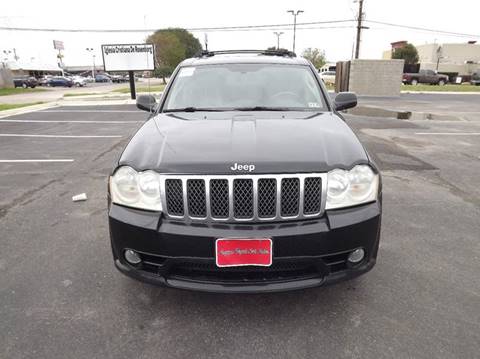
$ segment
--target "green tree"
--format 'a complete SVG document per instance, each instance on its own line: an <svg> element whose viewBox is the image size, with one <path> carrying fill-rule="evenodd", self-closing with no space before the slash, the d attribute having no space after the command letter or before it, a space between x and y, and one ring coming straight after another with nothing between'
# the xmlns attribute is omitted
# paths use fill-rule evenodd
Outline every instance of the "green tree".
<svg viewBox="0 0 480 359"><path fill-rule="evenodd" d="M326 62L325 53L324 51L317 48L308 48L303 51L302 56L303 57L308 60L318 69L322 67Z"/></svg>
<svg viewBox="0 0 480 359"><path fill-rule="evenodd" d="M392 54L392 59L403 59L405 62L405 64L414 64L418 63L419 57L418 58L418 53L416 48L413 44L407 43L404 47L395 49Z"/></svg>
<svg viewBox="0 0 480 359"><path fill-rule="evenodd" d="M166 77L170 76L172 73L174 69L173 67L163 65L159 65L161 66L156 67L153 73L155 77L159 77L163 79L163 83L166 84Z"/></svg>
<svg viewBox="0 0 480 359"><path fill-rule="evenodd" d="M193 56L202 49L200 42L190 33L187 30L179 28L171 28L167 29L162 29L158 30L147 38L145 42L155 44L157 69L154 73L164 79L170 75L178 64L185 59Z"/></svg>

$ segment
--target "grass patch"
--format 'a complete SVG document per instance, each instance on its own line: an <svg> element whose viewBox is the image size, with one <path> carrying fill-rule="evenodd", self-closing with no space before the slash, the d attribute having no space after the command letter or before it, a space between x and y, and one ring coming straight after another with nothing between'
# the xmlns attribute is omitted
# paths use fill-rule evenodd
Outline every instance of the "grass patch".
<svg viewBox="0 0 480 359"><path fill-rule="evenodd" d="M136 87L136 91L137 93L146 92L156 92L164 91L165 85L156 85L154 86L150 86L150 88L147 86L142 86ZM130 93L130 88L128 87L124 88L121 88L113 90L112 92L123 93Z"/></svg>
<svg viewBox="0 0 480 359"><path fill-rule="evenodd" d="M8 110L18 108L30 106L35 105L41 104L44 102L35 102L33 103L27 103L9 104L0 104L0 111Z"/></svg>
<svg viewBox="0 0 480 359"><path fill-rule="evenodd" d="M39 92L46 91L45 89L39 88L25 88L27 89L21 88L0 88L0 96L5 96L10 95L27 93L32 92Z"/></svg>
<svg viewBox="0 0 480 359"><path fill-rule="evenodd" d="M435 85L425 85L422 84L418 85L401 85L401 91L408 91L417 92L422 91L455 92L480 92L480 86L476 86L468 84L447 84L443 86Z"/></svg>
<svg viewBox="0 0 480 359"><path fill-rule="evenodd" d="M62 96L67 97L83 96L94 95L99 95L99 93L95 93L89 92L91 93L67 93Z"/></svg>

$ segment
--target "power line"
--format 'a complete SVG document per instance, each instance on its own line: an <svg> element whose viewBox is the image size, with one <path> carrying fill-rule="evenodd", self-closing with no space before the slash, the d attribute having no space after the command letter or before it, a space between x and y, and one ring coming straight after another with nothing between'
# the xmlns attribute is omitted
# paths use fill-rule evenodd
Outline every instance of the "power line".
<svg viewBox="0 0 480 359"><path fill-rule="evenodd" d="M60 32L83 33L149 33L157 31L157 28L153 29L66 29L18 27L0 26L0 30L9 31L21 31L30 32L34 31L45 32ZM269 25L257 25L237 26L215 27L209 27L187 28L186 30L194 32L199 31L209 32L248 31L263 31L282 30L291 31L292 24L271 24ZM407 29L461 37L480 37L480 34L472 34L448 31L415 26L405 25L373 20L365 20L363 22ZM357 26L352 25L340 26L331 26L317 27L313 25L348 23L358 22L358 17L357 19L322 21L297 23L297 30L333 29L336 28L352 28Z"/></svg>
<svg viewBox="0 0 480 359"><path fill-rule="evenodd" d="M435 29L432 29L421 27L405 25L398 24L386 22L370 20L363 20L366 22L376 24L384 25L394 27L403 28L422 31L431 32L439 34L451 35L455 36L468 37L480 37L480 34L471 34L455 32L448 31Z"/></svg>
<svg viewBox="0 0 480 359"><path fill-rule="evenodd" d="M53 32L62 32L85 33L89 32L98 33L137 33L154 32L158 30L158 28L152 29L70 29L40 28L14 27L0 26L0 30L13 31L30 31ZM189 31L228 31L252 29L260 29L265 28L269 30L281 27L291 27L291 24L287 23L287 24L254 25L236 26L214 27L208 27L186 28ZM297 26L303 26L327 24L343 23L355 21L352 19L344 20L318 21L314 22L297 23Z"/></svg>

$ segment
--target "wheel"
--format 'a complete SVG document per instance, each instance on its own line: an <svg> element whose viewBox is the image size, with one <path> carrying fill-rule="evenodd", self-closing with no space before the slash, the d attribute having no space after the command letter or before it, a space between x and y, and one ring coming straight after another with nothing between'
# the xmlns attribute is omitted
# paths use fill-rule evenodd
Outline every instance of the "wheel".
<svg viewBox="0 0 480 359"><path fill-rule="evenodd" d="M32 89L36 87L36 85L33 85L29 87L33 88Z"/></svg>
<svg viewBox="0 0 480 359"><path fill-rule="evenodd" d="M417 86L416 85L418 84L418 80L416 79L412 79L411 81L411 85Z"/></svg>
<svg viewBox="0 0 480 359"><path fill-rule="evenodd" d="M28 86L26 83L23 83L22 86L25 90Z"/></svg>
<svg viewBox="0 0 480 359"><path fill-rule="evenodd" d="M46 85L47 87L51 87L52 86L51 83L47 83Z"/></svg>
<svg viewBox="0 0 480 359"><path fill-rule="evenodd" d="M440 81L439 79L438 85L442 86L445 85L445 80L441 79Z"/></svg>
<svg viewBox="0 0 480 359"><path fill-rule="evenodd" d="M76 87L81 87L82 85L80 83L76 83Z"/></svg>

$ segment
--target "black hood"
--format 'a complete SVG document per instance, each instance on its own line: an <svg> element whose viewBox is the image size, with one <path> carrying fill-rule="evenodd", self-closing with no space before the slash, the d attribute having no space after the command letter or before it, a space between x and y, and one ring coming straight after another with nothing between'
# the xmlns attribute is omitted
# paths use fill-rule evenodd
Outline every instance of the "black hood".
<svg viewBox="0 0 480 359"><path fill-rule="evenodd" d="M351 129L335 113L289 112L260 112L240 114L238 112L196 113L178 113L160 114L146 122L134 136L120 158L119 165L128 165L138 170L152 169L161 173L206 174L226 174L239 173L244 171L233 172L230 168L236 163L243 165L255 165L255 170L251 173L284 173L323 172L336 168L350 168L356 164L368 162L368 157L363 147Z"/></svg>

